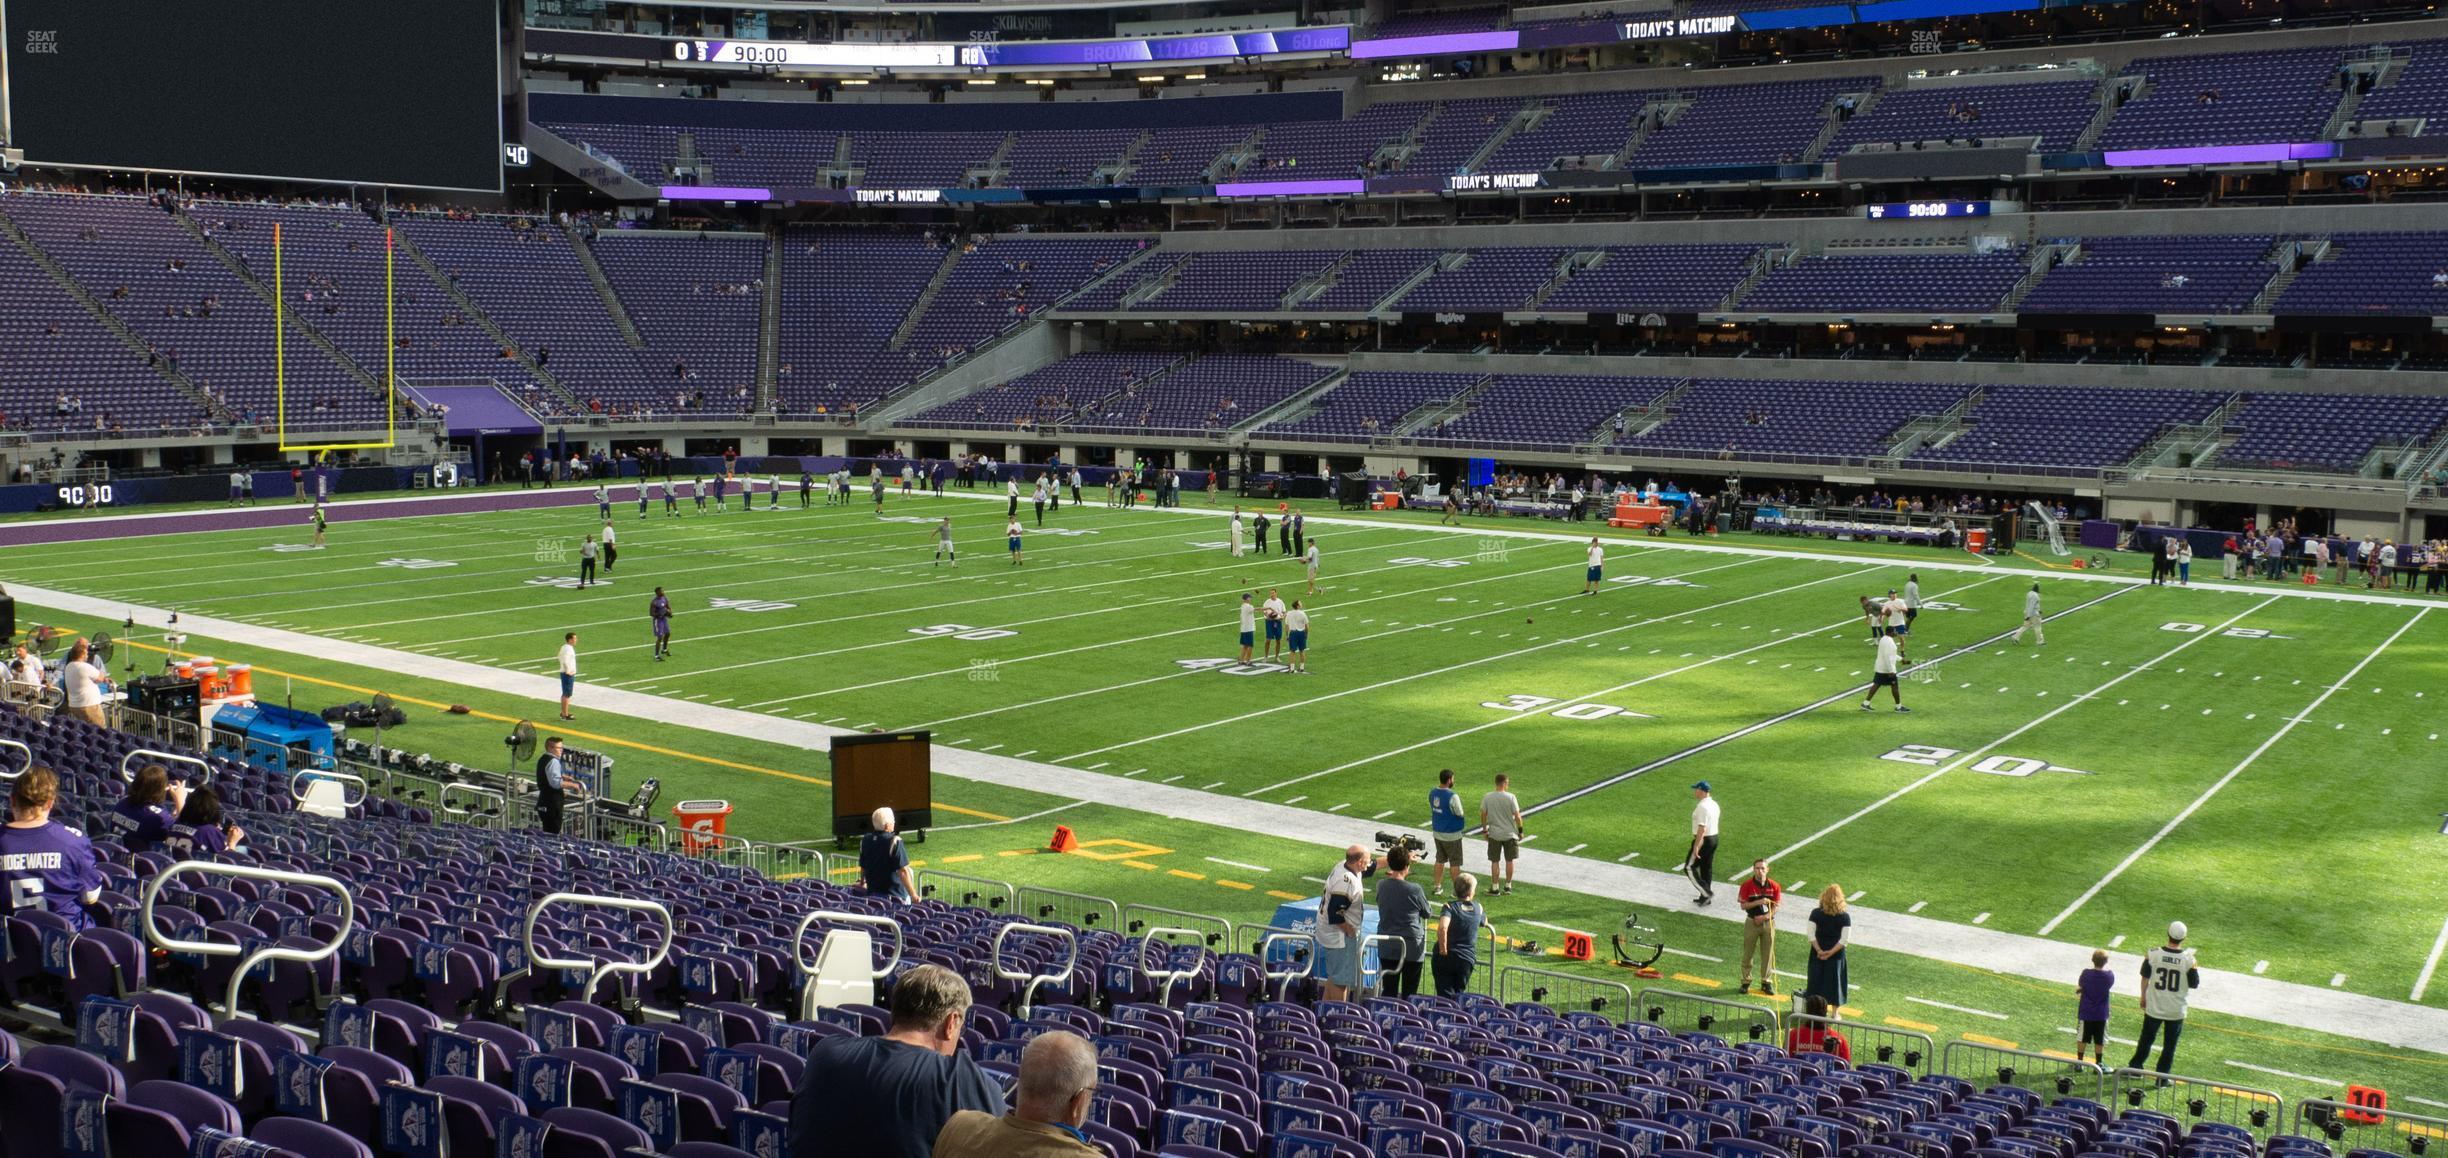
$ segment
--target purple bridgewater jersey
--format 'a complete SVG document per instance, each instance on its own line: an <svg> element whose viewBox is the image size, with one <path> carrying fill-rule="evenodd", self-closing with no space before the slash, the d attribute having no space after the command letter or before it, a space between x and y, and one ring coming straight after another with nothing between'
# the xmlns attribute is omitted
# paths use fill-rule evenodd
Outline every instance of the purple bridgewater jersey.
<svg viewBox="0 0 2448 1158"><path fill-rule="evenodd" d="M0 891L5 893L10 911L42 907L66 919L76 929L92 926L82 904L98 894L104 885L90 843L83 834L54 820L36 828L0 827Z"/></svg>
<svg viewBox="0 0 2448 1158"><path fill-rule="evenodd" d="M149 852L166 837L176 818L164 804L142 805L123 798L113 809L106 821L109 830L130 853Z"/></svg>

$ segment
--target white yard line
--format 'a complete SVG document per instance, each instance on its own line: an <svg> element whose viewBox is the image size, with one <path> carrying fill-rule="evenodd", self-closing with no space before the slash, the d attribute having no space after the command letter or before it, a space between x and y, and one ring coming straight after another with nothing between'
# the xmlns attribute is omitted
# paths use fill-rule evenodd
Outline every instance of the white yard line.
<svg viewBox="0 0 2448 1158"><path fill-rule="evenodd" d="M2444 950L2448 950L2448 921L2444 921L2439 936L2437 937L2413 988L2410 1000L2421 1001L2440 961Z"/></svg>
<svg viewBox="0 0 2448 1158"><path fill-rule="evenodd" d="M1923 1005L1959 1013L1983 1017L2001 1021L2010 1020L2009 1015L1907 995L1904 1000Z"/></svg>
<svg viewBox="0 0 2448 1158"><path fill-rule="evenodd" d="M2046 936L2085 905L2180 826L2227 785L2244 772L2339 690L2347 685L2390 646L2427 615L2430 608L2424 606L2334 683L2326 688L2301 712L2293 716L2242 760L2189 804L2156 833L2039 929L2039 935Z"/></svg>
<svg viewBox="0 0 2448 1158"><path fill-rule="evenodd" d="M1204 858L1208 862L1262 874L1270 872L1270 868L1216 857L1209 856Z"/></svg>
<svg viewBox="0 0 2448 1158"><path fill-rule="evenodd" d="M2207 630L2186 636L2183 641L2149 661L2133 667L2085 693L2067 699L2059 705L1974 750L1967 752L1772 855L1770 860L1780 860L1836 832L1931 783L1942 776L1986 757L1997 748L2094 698L2125 681L2150 670L2198 642L2217 636L2222 630L2277 601L2273 596Z"/></svg>
<svg viewBox="0 0 2448 1158"><path fill-rule="evenodd" d="M2250 1063L2231 1060L2224 1060L2224 1065L2250 1071L2302 1081L2343 1090L2345 1083L2333 1079L2300 1074Z"/></svg>

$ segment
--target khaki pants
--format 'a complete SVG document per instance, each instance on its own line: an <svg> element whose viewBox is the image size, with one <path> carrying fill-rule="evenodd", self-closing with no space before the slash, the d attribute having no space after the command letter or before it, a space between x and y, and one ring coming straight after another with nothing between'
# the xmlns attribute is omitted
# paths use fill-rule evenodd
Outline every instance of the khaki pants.
<svg viewBox="0 0 2448 1158"><path fill-rule="evenodd" d="M1762 921L1746 919L1743 924L1743 937L1741 967L1741 978L1747 982L1752 976L1752 964L1755 952L1760 962L1760 977L1763 985L1773 987L1775 983L1775 927L1773 921Z"/></svg>
<svg viewBox="0 0 2448 1158"><path fill-rule="evenodd" d="M73 708L66 709L70 715L98 727L107 727L103 708L99 705Z"/></svg>

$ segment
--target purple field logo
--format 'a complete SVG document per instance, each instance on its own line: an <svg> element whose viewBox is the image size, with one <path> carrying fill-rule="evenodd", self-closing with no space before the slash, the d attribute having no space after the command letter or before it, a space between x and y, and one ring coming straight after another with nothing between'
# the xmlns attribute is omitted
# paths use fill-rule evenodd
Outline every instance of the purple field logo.
<svg viewBox="0 0 2448 1158"><path fill-rule="evenodd" d="M37 30L31 29L27 31L24 49L28 55L59 55L59 34L57 30Z"/></svg>

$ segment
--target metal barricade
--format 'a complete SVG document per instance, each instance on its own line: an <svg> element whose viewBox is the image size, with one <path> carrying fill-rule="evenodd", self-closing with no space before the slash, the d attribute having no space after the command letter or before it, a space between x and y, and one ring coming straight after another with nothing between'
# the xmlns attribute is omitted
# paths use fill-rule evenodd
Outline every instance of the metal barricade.
<svg viewBox="0 0 2448 1158"><path fill-rule="evenodd" d="M830 882L831 858L820 846L830 841L803 841L776 844L771 846L774 851L774 871L769 875L778 880L809 878Z"/></svg>
<svg viewBox="0 0 2448 1158"><path fill-rule="evenodd" d="M1014 911L1015 889L1010 883L929 868L916 871L915 877L920 898L943 899L948 903L966 907L980 908L999 913Z"/></svg>
<svg viewBox="0 0 2448 1158"><path fill-rule="evenodd" d="M165 746L201 751L209 747L203 727L196 723L133 709L121 702L118 713L121 729Z"/></svg>
<svg viewBox="0 0 2448 1158"><path fill-rule="evenodd" d="M1798 1030L1805 1026L1816 1026L1846 1039L1854 1064L1876 1063L1894 1066L1919 1077L1928 1076L1939 1061L1939 1052L1932 1038L1917 1031L1796 1013L1787 1015L1785 1019L1788 1030Z"/></svg>
<svg viewBox="0 0 2448 1158"><path fill-rule="evenodd" d="M1234 925L1233 950L1240 953L1263 956L1264 944L1273 933L1308 935L1308 930L1254 923L1242 922Z"/></svg>
<svg viewBox="0 0 2448 1158"><path fill-rule="evenodd" d="M248 866L186 860L171 865L157 873L147 884L141 899L140 922L147 942L165 951L203 956L241 956L229 979L224 1008L234 1017L239 1011L239 994L248 975L261 963L287 961L310 965L328 959L338 951L352 930L355 908L354 899L343 883L329 876ZM201 876L250 879L323 889L342 899L336 929L328 942L312 950L267 944L249 953L240 945L218 942L181 940L163 935L154 922L155 908L165 885L174 878L187 873Z"/></svg>
<svg viewBox="0 0 2448 1158"><path fill-rule="evenodd" d="M1139 973L1157 984L1156 1004L1169 1006L1173 988L1183 982L1195 980L1209 957L1210 949L1202 939L1206 935L1195 929L1164 926L1156 926L1145 929L1135 963ZM1187 969L1158 969L1150 967L1149 952L1160 944L1169 951L1176 948L1191 948L1198 954ZM1177 935L1194 939L1187 945L1158 939L1165 935Z"/></svg>
<svg viewBox="0 0 2448 1158"><path fill-rule="evenodd" d="M1023 1020L1029 1016L1037 990L1047 984L1067 984L1078 962L1078 936L1069 928L1015 922L1003 925L996 933L991 946L991 966L999 979L1023 983L1015 1014ZM1062 941L1068 949L1068 957L1061 970L1055 973L1031 974L1006 968L1003 954L1005 944L1011 934L1022 932L1052 936Z"/></svg>
<svg viewBox="0 0 2448 1158"><path fill-rule="evenodd" d="M1138 935L1145 930L1161 923L1201 938L1205 947L1212 952L1229 951L1234 926L1228 919L1183 911L1132 903L1122 909L1120 929L1127 935Z"/></svg>
<svg viewBox="0 0 2448 1158"><path fill-rule="evenodd" d="M555 891L530 905L523 923L521 937L530 972L539 969L584 970L588 976L578 999L591 1002L598 983L607 976L630 975L642 976L659 967L669 957L675 933L671 915L666 905L650 900ZM616 961L598 962L590 958L547 958L538 954L533 933L541 913L556 903L650 913L659 918L663 935L650 958L641 962Z"/></svg>
<svg viewBox="0 0 2448 1158"><path fill-rule="evenodd" d="M1659 988L1641 989L1638 998L1639 1018L1677 1033L1690 1032L1710 1033L1733 1042L1766 1042L1783 1047L1782 1015L1772 1007Z"/></svg>
<svg viewBox="0 0 2448 1158"><path fill-rule="evenodd" d="M819 961L807 953L805 939L809 931L820 922L885 929L891 933L892 955L884 965L877 966L870 962L871 978L879 981L894 974L905 954L906 942L903 927L893 918L831 910L818 910L806 914L796 927L793 938L793 961L802 978L799 1011L800 1020L811 1020L815 1017L817 993L816 980Z"/></svg>
<svg viewBox="0 0 2448 1158"><path fill-rule="evenodd" d="M2285 1127L2285 1105L2277 1094L2228 1082L2125 1068L2108 1073L2109 1103L2116 1107L2157 1111L2187 1123L2206 1121L2247 1129L2263 1140Z"/></svg>
<svg viewBox="0 0 2448 1158"><path fill-rule="evenodd" d="M9 749L21 754L23 758L22 765L11 771L0 772L0 783L12 782L30 771L35 761L32 751L25 744L12 740L0 739L0 749Z"/></svg>
<svg viewBox="0 0 2448 1158"><path fill-rule="evenodd" d="M292 774L288 787L289 794L300 806L299 811L305 811L314 783L330 782L341 786L340 808L346 813L361 808L372 791L365 779L352 773L330 770L302 769ZM347 789L353 785L356 790L354 798L350 798Z"/></svg>
<svg viewBox="0 0 2448 1158"><path fill-rule="evenodd" d="M2430 1154L2448 1147L2448 1118L2423 1116L2395 1110L2353 1105L2326 1099L2306 1099L2297 1103L2291 1133L2328 1141L2335 1152L2372 1151L2411 1156Z"/></svg>
<svg viewBox="0 0 2448 1158"><path fill-rule="evenodd" d="M2107 1097L2107 1073L2101 1066L2064 1057L1958 1039L1944 1044L1941 1062L1942 1073L1984 1086L1998 1084L2035 1091L2045 1098L2072 1096L2098 1100Z"/></svg>
<svg viewBox="0 0 2448 1158"><path fill-rule="evenodd" d="M1013 913L1025 919L1058 921L1082 929L1103 929L1119 931L1122 927L1119 905L1108 899L1036 886L1024 886L1016 889Z"/></svg>
<svg viewBox="0 0 2448 1158"><path fill-rule="evenodd" d="M1492 994L1504 1005L1522 1001L1549 1006L1561 1012L1588 1011L1626 1021L1639 1015L1632 989L1624 983L1523 966L1496 965Z"/></svg>
<svg viewBox="0 0 2448 1158"><path fill-rule="evenodd" d="M453 782L442 785L439 790L438 811L444 817L471 827L501 830L507 827L508 812L506 799L502 793L472 784ZM475 807L454 803L458 800L472 801Z"/></svg>
<svg viewBox="0 0 2448 1158"><path fill-rule="evenodd" d="M120 765L119 776L123 782L133 783L135 778L135 766L141 757L149 758L141 763L187 764L201 770L201 775L192 786L205 786L211 782L213 771L211 765L202 759L148 748L137 748L123 757Z"/></svg>
<svg viewBox="0 0 2448 1158"><path fill-rule="evenodd" d="M1276 985L1275 1001L1289 1001L1289 987L1295 980L1313 975L1320 950L1313 933L1269 928L1256 944L1264 980ZM1284 956L1291 968L1279 971L1273 966L1274 948L1280 942L1289 946Z"/></svg>
<svg viewBox="0 0 2448 1158"><path fill-rule="evenodd" d="M595 838L615 845L655 852L670 852L671 842L668 827L664 822L645 818L590 809Z"/></svg>

